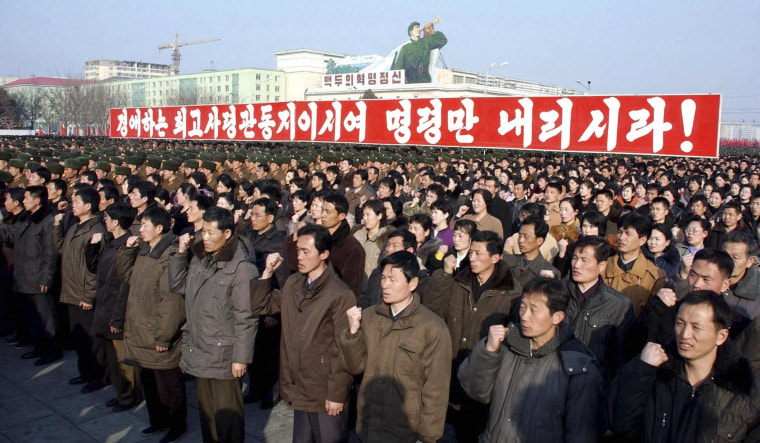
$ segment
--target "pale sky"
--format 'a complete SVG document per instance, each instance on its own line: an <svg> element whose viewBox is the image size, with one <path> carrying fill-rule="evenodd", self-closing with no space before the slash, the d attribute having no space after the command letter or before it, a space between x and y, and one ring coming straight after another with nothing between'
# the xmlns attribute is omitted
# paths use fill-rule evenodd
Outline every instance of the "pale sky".
<svg viewBox="0 0 760 443"><path fill-rule="evenodd" d="M441 21L435 29L445 33L450 42L440 52L449 68L485 73L491 64L510 63L490 71L492 75L549 83L583 90L575 81L591 82L591 94L661 94L722 93L722 121L760 121L760 0L712 1L505 1L347 1L343 0L311 1L150 1L42 0L36 1L0 0L3 22L0 28L0 76L83 76L85 60L112 59L171 64L171 50L159 53L157 47L172 42L177 31L181 42L216 37L221 41L182 47L181 73L193 73L206 69L275 68L275 51L303 48L354 55L387 54L406 39L406 28L411 21L428 22L440 15Z"/></svg>

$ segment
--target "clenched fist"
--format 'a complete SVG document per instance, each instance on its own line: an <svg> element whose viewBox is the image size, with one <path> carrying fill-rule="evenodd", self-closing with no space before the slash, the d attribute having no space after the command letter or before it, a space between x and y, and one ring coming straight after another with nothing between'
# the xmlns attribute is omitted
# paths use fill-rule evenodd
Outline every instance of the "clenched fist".
<svg viewBox="0 0 760 443"><path fill-rule="evenodd" d="M349 333L353 335L357 333L360 327L361 323L362 314L362 310L359 306L354 306L346 311L347 316L349 325Z"/></svg>
<svg viewBox="0 0 760 443"><path fill-rule="evenodd" d="M489 332L485 348L488 351L494 353L498 352L501 343L505 340L508 330L509 329L502 325L493 325L489 328Z"/></svg>
<svg viewBox="0 0 760 443"><path fill-rule="evenodd" d="M655 367L659 367L660 365L668 360L668 356L660 344L652 342L648 342L643 349L641 353L640 358L643 362Z"/></svg>

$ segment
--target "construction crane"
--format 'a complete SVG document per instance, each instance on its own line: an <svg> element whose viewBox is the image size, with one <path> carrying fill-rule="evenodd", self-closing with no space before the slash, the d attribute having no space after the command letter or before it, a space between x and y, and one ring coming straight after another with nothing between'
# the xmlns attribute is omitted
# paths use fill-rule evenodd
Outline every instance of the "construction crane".
<svg viewBox="0 0 760 443"><path fill-rule="evenodd" d="M212 38L200 40L197 40L179 43L178 40L178 33L175 33L175 38L174 42L166 45L158 46L159 53L165 49L173 49L172 56L172 71L174 75L179 75L179 70L181 55L178 47L198 44L211 42L220 40L220 38Z"/></svg>

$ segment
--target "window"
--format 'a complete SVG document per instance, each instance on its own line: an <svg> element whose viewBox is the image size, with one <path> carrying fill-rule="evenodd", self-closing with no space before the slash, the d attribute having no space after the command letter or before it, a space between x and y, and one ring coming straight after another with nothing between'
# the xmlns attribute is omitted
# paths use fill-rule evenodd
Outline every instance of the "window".
<svg viewBox="0 0 760 443"><path fill-rule="evenodd" d="M261 85L257 84L256 87L256 91L260 91L261 87Z"/></svg>
<svg viewBox="0 0 760 443"><path fill-rule="evenodd" d="M229 81L229 75L226 75L225 77L225 81Z"/></svg>
<svg viewBox="0 0 760 443"><path fill-rule="evenodd" d="M275 92L279 92L280 88L279 86L275 86Z"/></svg>
<svg viewBox="0 0 760 443"><path fill-rule="evenodd" d="M261 80L261 74L256 74L256 75L255 79L257 80Z"/></svg>
<svg viewBox="0 0 760 443"><path fill-rule="evenodd" d="M261 100L261 96L260 95L256 95L255 98L256 101L260 101Z"/></svg>

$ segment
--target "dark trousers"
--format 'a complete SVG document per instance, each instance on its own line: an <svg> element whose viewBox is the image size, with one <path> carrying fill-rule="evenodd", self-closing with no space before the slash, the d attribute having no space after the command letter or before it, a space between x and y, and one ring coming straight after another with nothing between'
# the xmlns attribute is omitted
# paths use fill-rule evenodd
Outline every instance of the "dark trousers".
<svg viewBox="0 0 760 443"><path fill-rule="evenodd" d="M26 296L18 293L9 293L7 299L8 321L9 329L16 334L17 338L21 341L27 343L31 341L29 326L25 319L27 310L26 306Z"/></svg>
<svg viewBox="0 0 760 443"><path fill-rule="evenodd" d="M123 340L112 340L99 336L93 336L95 355L99 365L105 367L107 375L111 382L115 392L115 397L121 405L133 405L142 402L142 395L139 380L139 369L133 366L125 365L120 363L120 355L123 354Z"/></svg>
<svg viewBox="0 0 760 443"><path fill-rule="evenodd" d="M78 306L68 305L70 332L71 341L78 358L78 370L82 377L87 381L104 382L105 368L97 363L95 356L92 338L89 332L91 328L94 315L94 309L84 310Z"/></svg>
<svg viewBox="0 0 760 443"><path fill-rule="evenodd" d="M244 409L240 379L210 379L198 377L197 382L200 421L204 443L211 442L238 442L242 443L245 439Z"/></svg>
<svg viewBox="0 0 760 443"><path fill-rule="evenodd" d="M140 380L142 384L151 426L158 428L169 428L169 432L175 435L183 434L187 428L187 403L184 377L180 369L157 370L141 368L140 375Z"/></svg>
<svg viewBox="0 0 760 443"><path fill-rule="evenodd" d="M43 356L60 356L61 349L57 339L58 319L57 305L52 294L48 293L38 294L22 295L25 306L27 324L29 331L29 336L33 345Z"/></svg>
<svg viewBox="0 0 760 443"><path fill-rule="evenodd" d="M347 442L348 436L348 411L344 408L343 412L337 416L329 416L327 412L312 413L294 410L293 443L340 443Z"/></svg>
<svg viewBox="0 0 760 443"><path fill-rule="evenodd" d="M252 397L273 401L273 388L277 383L279 375L279 353L280 347L281 325L279 316L277 316L278 324L270 328L265 326L263 321L260 321L254 344L254 355L252 364L248 365L251 385L250 389Z"/></svg>

